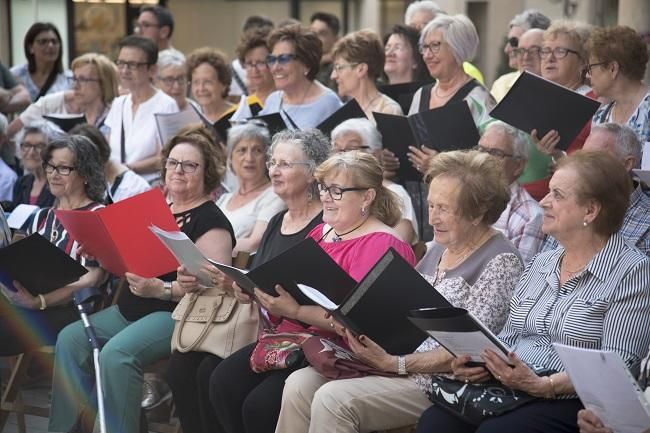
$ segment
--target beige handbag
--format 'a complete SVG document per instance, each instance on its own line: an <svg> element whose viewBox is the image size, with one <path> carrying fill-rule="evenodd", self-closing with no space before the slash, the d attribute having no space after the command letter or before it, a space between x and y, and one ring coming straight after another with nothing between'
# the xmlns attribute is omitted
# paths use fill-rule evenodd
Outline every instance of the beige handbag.
<svg viewBox="0 0 650 433"><path fill-rule="evenodd" d="M223 358L243 347L256 341L258 333L258 323L259 317L258 310L254 304L241 304L231 295L221 289L215 288L209 288L201 294L193 293L184 295L172 314L172 318L176 321L172 337L171 349L184 353L192 351L211 353Z"/></svg>

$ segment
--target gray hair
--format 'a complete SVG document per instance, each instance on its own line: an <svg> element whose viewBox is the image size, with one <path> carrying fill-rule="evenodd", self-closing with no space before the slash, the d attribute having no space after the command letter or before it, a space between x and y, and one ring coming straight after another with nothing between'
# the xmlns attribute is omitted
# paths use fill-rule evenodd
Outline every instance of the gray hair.
<svg viewBox="0 0 650 433"><path fill-rule="evenodd" d="M103 202L106 192L106 186L103 166L101 162L99 152L96 146L86 137L79 135L66 135L59 138L53 139L41 153L42 161L49 162L52 152L58 149L68 149L73 153L75 161L75 170L84 181L85 193L92 200L96 202Z"/></svg>
<svg viewBox="0 0 650 433"><path fill-rule="evenodd" d="M175 51L169 50L163 50L159 52L158 59L157 63L158 71L159 72L168 67L173 66L186 66L186 60L184 56L180 53Z"/></svg>
<svg viewBox="0 0 650 433"><path fill-rule="evenodd" d="M522 131L502 121L494 121L489 124L486 129L485 132L491 129L496 128L504 134L510 139L512 149L512 153L514 157L524 160L529 160L529 135Z"/></svg>
<svg viewBox="0 0 650 433"><path fill-rule="evenodd" d="M340 136L352 133L357 134L361 139L364 145L369 147L369 151L372 153L382 149L382 138L381 134L373 123L369 120L365 118L356 118L352 119L348 119L337 126L331 133L332 147L336 139Z"/></svg>
<svg viewBox="0 0 650 433"><path fill-rule="evenodd" d="M550 26L551 20L546 16L542 13L537 10L533 9L529 9L517 15L511 20L509 24L509 28L516 27L521 27L525 31L534 28L545 30Z"/></svg>
<svg viewBox="0 0 650 433"><path fill-rule="evenodd" d="M444 10L440 8L438 4L433 1L429 0L422 0L420 1L415 1L409 4L405 12L404 19L404 23L408 25L412 18L415 14L422 11L428 12L434 17L438 14L445 14Z"/></svg>
<svg viewBox="0 0 650 433"><path fill-rule="evenodd" d="M616 148L616 152L620 159L624 159L629 156L634 157L637 165L640 163L642 155L642 145L636 133L628 125L621 125L611 122L595 125L591 128L591 133L598 130L605 131L611 134L615 137Z"/></svg>
<svg viewBox="0 0 650 433"><path fill-rule="evenodd" d="M436 30L441 30L444 40L449 44L455 59L459 65L466 61L471 61L476 55L479 44L479 37L475 27L471 20L466 16L461 14L451 16L449 15L439 15L425 26L420 37L420 44L423 44L427 36L432 32Z"/></svg>
<svg viewBox="0 0 650 433"><path fill-rule="evenodd" d="M52 139L64 137L66 134L59 130L55 129L48 121L42 120L31 123L27 126L23 127L16 136L15 141L17 145L21 144L26 136L30 134L41 134L44 136L46 143L49 143Z"/></svg>
<svg viewBox="0 0 650 433"><path fill-rule="evenodd" d="M316 129L298 130L292 130L288 129L274 134L269 151L270 158L276 147L279 143L288 143L296 147L304 154L306 162L309 162L309 174L313 174L315 168L323 162L330 156L331 150L331 145L329 139L320 131Z"/></svg>
<svg viewBox="0 0 650 433"><path fill-rule="evenodd" d="M269 132L266 128L252 123L246 123L242 124L236 125L229 129L227 141L227 154L229 159L235 146L243 139L250 139L255 140L264 145L265 149L269 146L271 141Z"/></svg>

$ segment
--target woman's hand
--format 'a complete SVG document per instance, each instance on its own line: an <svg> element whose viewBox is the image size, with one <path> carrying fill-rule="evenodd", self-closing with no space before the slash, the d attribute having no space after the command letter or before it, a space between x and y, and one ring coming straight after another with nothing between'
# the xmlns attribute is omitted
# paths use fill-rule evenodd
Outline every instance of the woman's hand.
<svg viewBox="0 0 650 433"><path fill-rule="evenodd" d="M418 148L414 146L409 146L409 151L407 154L409 160L413 165L420 173L425 174L428 170L429 164L431 159L438 154L438 152L423 145Z"/></svg>
<svg viewBox="0 0 650 433"><path fill-rule="evenodd" d="M556 149L556 147L560 140L559 134L557 130L551 130L544 135L541 139L538 138L536 129L533 129L530 134L533 141L536 147L540 152L553 157L557 159L564 153L560 150Z"/></svg>
<svg viewBox="0 0 650 433"><path fill-rule="evenodd" d="M345 338L346 337L347 337L346 331L347 332L346 328L332 316L330 312L326 310L324 318L329 321L329 323L331 330L340 336Z"/></svg>
<svg viewBox="0 0 650 433"><path fill-rule="evenodd" d="M162 281L156 278L146 278L126 271L125 276L129 285L130 291L135 295L144 298L161 298L164 291Z"/></svg>
<svg viewBox="0 0 650 433"><path fill-rule="evenodd" d="M198 279L195 275L191 274L187 268L182 264L177 270L177 281L176 279L178 285L184 293L202 292L205 288L198 283Z"/></svg>
<svg viewBox="0 0 650 433"><path fill-rule="evenodd" d="M490 376L488 371L482 366L471 367L466 365L472 360L468 354L454 358L451 362L452 371L456 379L468 383L479 383L488 380Z"/></svg>
<svg viewBox="0 0 650 433"><path fill-rule="evenodd" d="M275 289L279 296L270 295L255 287L255 294L258 301L270 314L279 317L283 317L296 320L300 306L290 294L279 285L275 285Z"/></svg>
<svg viewBox="0 0 650 433"><path fill-rule="evenodd" d="M237 300L239 302L243 304L249 304L253 302L253 300L249 295L245 293L241 287L235 282L233 282L232 285L233 292L234 296Z"/></svg>
<svg viewBox="0 0 650 433"><path fill-rule="evenodd" d="M14 305L27 309L34 310L40 309L41 305L39 297L32 296L19 281L13 281L13 284L16 289L16 292L10 290L2 284L0 284L0 289L5 297Z"/></svg>
<svg viewBox="0 0 650 433"><path fill-rule="evenodd" d="M234 281L224 273L212 265L207 264L202 267L202 269L209 277L212 283L213 287L216 287L226 291L231 294L233 294L233 285Z"/></svg>
<svg viewBox="0 0 650 433"><path fill-rule="evenodd" d="M88 260L96 261L96 258L86 250L85 246L83 244L79 244L79 245L76 251L76 255L84 257L87 261Z"/></svg>
<svg viewBox="0 0 650 433"><path fill-rule="evenodd" d="M580 429L580 433L613 433L610 429L605 427L599 417L591 411L587 409L583 409L578 412L577 424Z"/></svg>
<svg viewBox="0 0 650 433"><path fill-rule="evenodd" d="M400 162L398 158L394 154L394 153L387 149L383 149L381 152L381 161L383 169L384 179L391 179L395 178L397 172L400 166Z"/></svg>
<svg viewBox="0 0 650 433"><path fill-rule="evenodd" d="M549 394L550 381L539 376L532 370L513 352L508 353L508 359L515 367L511 366L492 350L486 349L483 355L487 368L498 381L511 388L520 390L534 396L544 397Z"/></svg>
<svg viewBox="0 0 650 433"><path fill-rule="evenodd" d="M355 355L365 363L379 370L389 372L396 372L397 362L396 357L389 354L381 347L365 335L355 336L349 330L345 330L345 335L348 344Z"/></svg>

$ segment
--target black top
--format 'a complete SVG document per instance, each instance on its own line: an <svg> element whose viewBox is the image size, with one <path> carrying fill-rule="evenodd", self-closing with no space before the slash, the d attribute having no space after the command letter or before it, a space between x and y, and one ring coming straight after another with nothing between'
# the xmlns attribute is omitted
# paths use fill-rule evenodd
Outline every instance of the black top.
<svg viewBox="0 0 650 433"><path fill-rule="evenodd" d="M225 229L231 234L233 248L235 244L235 237L233 229L229 221L215 203L211 201L207 201L202 204L190 210L181 213L173 214L181 230L194 242L204 234L213 229ZM124 290L119 299L118 304L121 314L129 321L135 321L151 313L158 311L173 311L177 303L172 301L165 301L153 298L142 298L135 295L129 290ZM164 281L175 281L177 276L175 271L158 277Z"/></svg>
<svg viewBox="0 0 650 433"><path fill-rule="evenodd" d="M283 210L274 216L269 222L261 240L260 245L252 260L250 268L253 269L273 258L297 244L306 238L313 228L322 223L322 212L312 219L304 228L297 232L292 234L285 234L281 233L281 228L284 215L289 211Z"/></svg>
<svg viewBox="0 0 650 433"><path fill-rule="evenodd" d="M11 211L21 204L30 204L30 194L35 178L33 174L25 174L17 179L13 191L13 202L3 202L3 206L6 211ZM52 207L56 198L50 192L48 184L46 182L37 199L36 204L39 208Z"/></svg>

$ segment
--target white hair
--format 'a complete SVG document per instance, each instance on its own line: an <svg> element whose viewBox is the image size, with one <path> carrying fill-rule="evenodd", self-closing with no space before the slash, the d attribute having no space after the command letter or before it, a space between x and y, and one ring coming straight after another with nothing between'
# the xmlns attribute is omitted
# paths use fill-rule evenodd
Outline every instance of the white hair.
<svg viewBox="0 0 650 433"><path fill-rule="evenodd" d="M488 125L485 131L496 128L504 134L510 139L512 149L512 153L514 157L524 160L529 160L529 136L524 132L502 121L494 121Z"/></svg>
<svg viewBox="0 0 650 433"><path fill-rule="evenodd" d="M438 14L445 14L444 10L441 9L434 1L426 0L422 0L420 1L415 1L409 4L405 12L404 19L404 23L408 25L411 21L414 15L419 12L423 11L428 12L434 17Z"/></svg>
<svg viewBox="0 0 650 433"><path fill-rule="evenodd" d="M423 44L427 36L433 31L438 30L442 31L443 39L449 44L455 59L459 65L466 61L471 61L475 56L477 52L479 44L479 38L475 27L471 20L466 16L461 14L451 16L449 15L439 15L425 26L420 37L420 44Z"/></svg>
<svg viewBox="0 0 650 433"><path fill-rule="evenodd" d="M227 143L227 153L229 159L235 147L241 140L246 139L255 140L262 144L266 148L270 147L271 138L268 130L264 127L251 123L245 123L241 124L235 125L228 130Z"/></svg>
<svg viewBox="0 0 650 433"><path fill-rule="evenodd" d="M617 124L612 122L600 124L592 126L591 133L600 130L611 134L615 137L616 151L621 160L631 156L635 158L637 164L641 161L642 153L642 148L640 140L634 131L629 126Z"/></svg>
<svg viewBox="0 0 650 433"><path fill-rule="evenodd" d="M515 27L521 27L524 31L528 30L532 28L538 28L544 30L550 26L551 22L549 18L540 12L534 9L529 9L517 15L510 21L509 26L510 28Z"/></svg>
<svg viewBox="0 0 650 433"><path fill-rule="evenodd" d="M376 127L370 120L363 118L356 118L352 119L348 119L337 126L331 133L331 141L333 146L335 141L340 136L352 133L357 134L361 139L363 145L368 146L370 154L382 149L382 138L381 134Z"/></svg>
<svg viewBox="0 0 650 433"><path fill-rule="evenodd" d="M170 50L163 50L159 52L157 64L158 70L159 72L168 67L173 66L186 66L186 59L181 53Z"/></svg>

